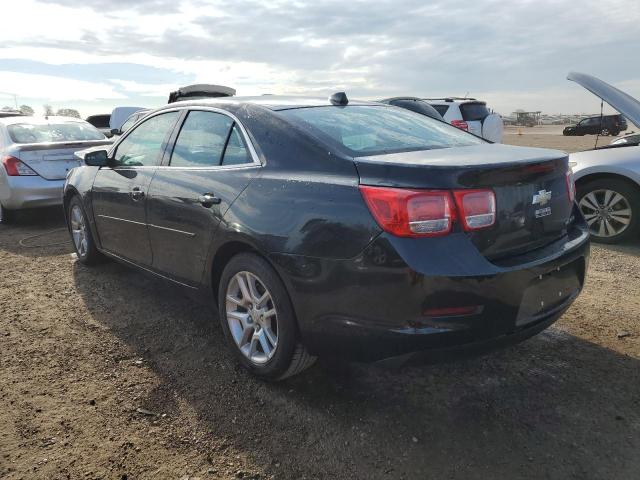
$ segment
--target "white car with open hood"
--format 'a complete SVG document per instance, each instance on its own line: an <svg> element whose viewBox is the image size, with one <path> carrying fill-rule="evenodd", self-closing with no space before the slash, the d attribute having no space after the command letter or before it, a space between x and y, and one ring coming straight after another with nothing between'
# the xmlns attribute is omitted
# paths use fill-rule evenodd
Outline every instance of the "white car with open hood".
<svg viewBox="0 0 640 480"><path fill-rule="evenodd" d="M636 142L627 142L600 147L592 150L569 154L569 160L574 172L579 206L589 225L593 240L604 243L615 243L636 237L640 227L640 145ZM638 128L640 128L640 102L624 92L595 77L586 74L571 72L567 78L579 84L609 104Z"/></svg>

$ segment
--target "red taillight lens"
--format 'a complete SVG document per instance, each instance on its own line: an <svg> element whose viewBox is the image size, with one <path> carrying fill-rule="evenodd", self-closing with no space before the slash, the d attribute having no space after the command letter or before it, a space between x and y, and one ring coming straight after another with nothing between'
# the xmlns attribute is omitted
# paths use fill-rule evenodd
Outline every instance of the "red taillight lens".
<svg viewBox="0 0 640 480"><path fill-rule="evenodd" d="M569 201L572 205L573 204L575 200L575 192L576 194L575 186L575 182L573 172L571 168L569 168L565 176L568 194Z"/></svg>
<svg viewBox="0 0 640 480"><path fill-rule="evenodd" d="M422 190L412 190L384 187L360 186L360 190L373 216L383 230L394 235L402 237L425 237L447 235L451 230L455 212L449 191Z"/></svg>
<svg viewBox="0 0 640 480"><path fill-rule="evenodd" d="M466 121L462 120L452 120L450 124L460 129L468 131L468 125Z"/></svg>
<svg viewBox="0 0 640 480"><path fill-rule="evenodd" d="M459 217L465 231L473 231L491 226L495 223L496 215L496 203L494 191L488 190L457 190L453 192L455 199Z"/></svg>
<svg viewBox="0 0 640 480"><path fill-rule="evenodd" d="M9 176L31 176L38 175L33 170L18 159L14 157L9 156L4 158L2 162Z"/></svg>

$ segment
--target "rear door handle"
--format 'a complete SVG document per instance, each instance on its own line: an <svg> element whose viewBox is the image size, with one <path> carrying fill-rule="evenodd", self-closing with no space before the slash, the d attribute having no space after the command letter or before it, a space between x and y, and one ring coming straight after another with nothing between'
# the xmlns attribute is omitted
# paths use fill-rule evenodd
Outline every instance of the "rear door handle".
<svg viewBox="0 0 640 480"><path fill-rule="evenodd" d="M198 199L202 206L208 208L215 204L220 204L222 200L218 197L211 193L206 193L199 196Z"/></svg>
<svg viewBox="0 0 640 480"><path fill-rule="evenodd" d="M135 201L142 199L145 195L144 191L142 191L140 187L135 187L131 190L130 194L131 198Z"/></svg>

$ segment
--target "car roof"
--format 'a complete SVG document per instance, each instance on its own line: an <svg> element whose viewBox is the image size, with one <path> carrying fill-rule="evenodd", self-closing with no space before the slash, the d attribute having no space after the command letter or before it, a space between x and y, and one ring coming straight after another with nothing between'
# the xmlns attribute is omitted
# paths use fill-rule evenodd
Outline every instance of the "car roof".
<svg viewBox="0 0 640 480"><path fill-rule="evenodd" d="M402 100L421 101L426 101L425 99L417 97L407 96L400 96L396 97L392 97L383 99L377 101L384 103L394 101Z"/></svg>
<svg viewBox="0 0 640 480"><path fill-rule="evenodd" d="M263 96L229 97L207 98L180 101L168 104L158 109L160 110L183 106L194 106L229 107L239 107L245 104L257 105L275 111L300 108L327 106L333 106L328 97L327 98L315 97L291 96L261 95ZM382 106L382 104L370 101L349 100L348 105L359 105Z"/></svg>
<svg viewBox="0 0 640 480"><path fill-rule="evenodd" d="M41 116L20 116L0 118L0 123L6 125L27 123L28 124L43 125L47 124L63 122L86 123L86 121L75 117L57 116L52 115L47 117Z"/></svg>
<svg viewBox="0 0 640 480"><path fill-rule="evenodd" d="M471 103L482 104L486 105L486 102L478 100L474 98L444 97L446 98L424 98L420 99L430 103L445 104L449 105L450 104L459 104L457 105Z"/></svg>

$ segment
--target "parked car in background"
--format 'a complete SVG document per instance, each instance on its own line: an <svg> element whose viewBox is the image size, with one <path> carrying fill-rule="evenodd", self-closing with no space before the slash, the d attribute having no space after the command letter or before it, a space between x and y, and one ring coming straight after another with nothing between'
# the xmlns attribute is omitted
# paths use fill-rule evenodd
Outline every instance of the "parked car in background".
<svg viewBox="0 0 640 480"><path fill-rule="evenodd" d="M24 114L18 110L2 109L0 111L0 118L14 117L17 116L24 116Z"/></svg>
<svg viewBox="0 0 640 480"><path fill-rule="evenodd" d="M67 172L79 164L74 152L88 147L105 145L110 143L101 132L87 122L76 118L52 116L46 117L15 116L0 118L0 160L3 164L0 168L0 223L8 223L14 211L26 208L56 205L62 204L62 189Z"/></svg>
<svg viewBox="0 0 640 480"><path fill-rule="evenodd" d="M578 204L589 226L593 240L604 243L616 243L637 237L640 227L640 147L637 142L627 142L600 147L592 150L569 154L576 181ZM627 94L597 78L586 74L571 72L567 78L579 84L599 97L618 111L632 123L640 128L640 102Z"/></svg>
<svg viewBox="0 0 640 480"><path fill-rule="evenodd" d="M438 111L445 121L459 128L467 131L492 142L497 143L502 142L504 128L502 118L497 114L490 111L487 107L485 102L470 98L450 97L439 99L432 98L424 99Z"/></svg>
<svg viewBox="0 0 640 480"><path fill-rule="evenodd" d="M86 121L95 127L100 131L109 139L112 135L110 124L110 114L98 114L89 116L84 120Z"/></svg>
<svg viewBox="0 0 640 480"><path fill-rule="evenodd" d="M612 141L610 145L635 144L637 144L636 145L640 143L640 133L637 133L633 132L621 137L616 139Z"/></svg>
<svg viewBox="0 0 640 480"><path fill-rule="evenodd" d="M617 136L622 131L627 130L627 124L625 118L618 114L613 115L608 115L589 117L582 120L575 125L571 125L564 128L563 135L568 136L601 135L604 136Z"/></svg>
<svg viewBox="0 0 640 480"><path fill-rule="evenodd" d="M219 319L231 349L243 365L258 376L274 380L294 375L310 365L316 355L328 355L368 361L427 351L452 355L493 348L528 338L553 323L575 299L583 285L589 248L587 227L575 204L572 179L564 152L491 144L435 119L399 108L372 102L350 102L343 92L326 99L266 96L249 98L207 99L169 104L148 114L110 146L79 153L87 166L72 169L65 186L64 201L70 235L79 260L90 265L106 255L217 299Z"/></svg>
<svg viewBox="0 0 640 480"><path fill-rule="evenodd" d="M114 108L111 114L109 123L109 127L111 132L121 130L123 124L132 114L141 110L147 110L142 107L130 107L123 106Z"/></svg>
<svg viewBox="0 0 640 480"><path fill-rule="evenodd" d="M216 98L233 96L236 94L236 90L230 87L210 84L196 84L179 88L178 90L170 93L168 103L173 103L185 100L192 100L206 98Z"/></svg>
<svg viewBox="0 0 640 480"><path fill-rule="evenodd" d="M119 129L115 129L111 130L112 135L117 135L117 136L121 135L134 125L137 121L146 115L151 109L143 109L137 111L129 116Z"/></svg>
<svg viewBox="0 0 640 480"><path fill-rule="evenodd" d="M443 117L440 114L435 108L425 101L416 97L396 97L392 98L384 99L378 101L378 102L400 107L442 121L444 121Z"/></svg>

